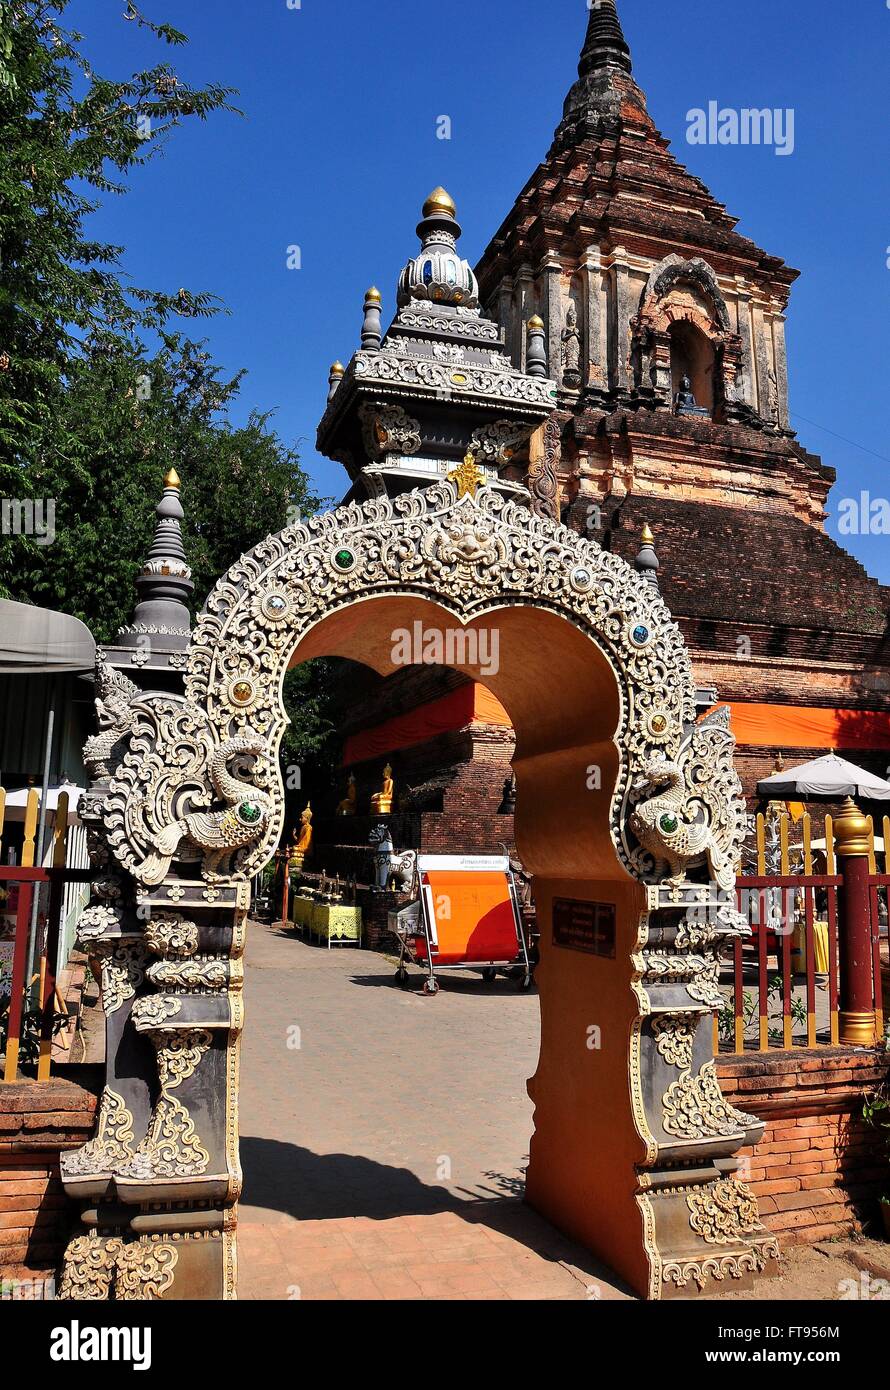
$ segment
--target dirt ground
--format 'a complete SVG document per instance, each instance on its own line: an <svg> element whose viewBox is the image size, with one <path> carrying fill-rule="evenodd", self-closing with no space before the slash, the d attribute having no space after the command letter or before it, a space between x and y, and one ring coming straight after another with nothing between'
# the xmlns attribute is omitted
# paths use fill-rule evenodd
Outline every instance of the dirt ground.
<svg viewBox="0 0 890 1390"><path fill-rule="evenodd" d="M890 1301L890 1243L862 1238L850 1239L793 1247L784 1252L781 1274L775 1279L761 1284L756 1292L727 1292L717 1296L718 1301Z"/></svg>

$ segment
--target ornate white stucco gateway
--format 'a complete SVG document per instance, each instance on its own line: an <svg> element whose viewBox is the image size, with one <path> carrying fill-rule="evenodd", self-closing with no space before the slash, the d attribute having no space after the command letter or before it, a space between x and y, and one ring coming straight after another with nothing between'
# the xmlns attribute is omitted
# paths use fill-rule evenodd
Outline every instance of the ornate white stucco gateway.
<svg viewBox="0 0 890 1390"><path fill-rule="evenodd" d="M593 1247L650 1298L763 1268L778 1251L758 1224L751 1194L729 1177L732 1156L762 1128L722 1100L710 1040L720 950L741 928L732 893L744 818L725 717L695 723L693 672L682 638L657 590L619 558L460 472L454 481L310 518L263 542L231 569L210 595L189 647L184 694L141 692L123 678L99 671L102 732L85 750L94 779L87 805L98 876L82 930L93 954L103 953L115 1023L97 1136L62 1164L67 1188L87 1202L86 1233L72 1243L63 1286L69 1297L234 1297L234 1215L241 1185L237 1135L237 1083L243 947L251 877L270 860L281 839L285 804L277 751L287 722L281 688L292 657L316 654L310 640L362 606L389 602L393 613L430 603L463 626L522 613L560 619L590 644L588 664L597 674L574 703L596 687L616 714L605 736L614 776L589 803L602 841L595 870L584 864L585 811L564 826L567 854L579 834L577 862L540 873L542 1054L532 1088L537 1108L529 1200ZM604 903L616 922L613 958L606 962L566 948L549 933L555 901ZM593 1017L608 1019L611 1033L597 1066L569 1051L562 998L566 970L585 973L591 992L578 1037ZM580 1083L626 1145L591 1144L588 1120L565 1107ZM370 658L348 625L340 655ZM554 669L554 699L570 708L573 696ZM608 1196L621 1228L590 1209ZM535 868L533 817L520 848ZM537 749L537 764L545 767L553 749Z"/></svg>

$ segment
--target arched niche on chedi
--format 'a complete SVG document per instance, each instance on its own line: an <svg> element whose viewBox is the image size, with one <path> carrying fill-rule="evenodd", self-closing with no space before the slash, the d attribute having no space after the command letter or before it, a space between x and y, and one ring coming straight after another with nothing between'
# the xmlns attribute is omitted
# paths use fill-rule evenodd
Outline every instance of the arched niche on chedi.
<svg viewBox="0 0 890 1390"><path fill-rule="evenodd" d="M742 339L733 329L729 310L712 268L701 258L686 260L674 253L653 269L641 296L639 310L631 324L631 355L635 365L636 385L653 389L657 401L668 406L675 400L681 374L690 375L697 400L718 420L731 420L741 400Z"/></svg>
<svg viewBox="0 0 890 1390"><path fill-rule="evenodd" d="M289 665L324 653L347 656L389 672L392 631L413 622L498 626L501 664L486 682L507 707L516 730L517 842L534 881L541 928L541 1052L529 1089L536 1109L526 1197L541 1213L592 1250L645 1298L684 1295L761 1272L778 1254L732 1161L763 1129L721 1096L712 1051L719 953L741 928L732 891L744 820L730 731L720 715L695 723L693 675L682 638L656 589L618 557L487 486L466 465L451 481L310 518L259 545L221 580L207 602L189 648L184 695L142 693L106 669L100 691L101 733L86 749L94 781L88 805L98 877L80 932L88 949L105 960L104 1003L115 1023L97 1135L62 1163L66 1188L84 1202L84 1229L68 1250L62 1292L70 1298L232 1298L236 1291L236 1213L241 1181L238 1152L238 1051L242 1025L241 968L251 877L272 857L283 830L283 796L277 752L286 724L281 687Z"/></svg>

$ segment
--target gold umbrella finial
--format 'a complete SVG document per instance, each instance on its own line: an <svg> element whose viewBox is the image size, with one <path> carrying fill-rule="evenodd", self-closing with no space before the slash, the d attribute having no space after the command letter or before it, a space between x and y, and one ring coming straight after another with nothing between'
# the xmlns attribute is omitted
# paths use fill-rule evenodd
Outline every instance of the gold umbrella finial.
<svg viewBox="0 0 890 1390"><path fill-rule="evenodd" d="M456 217L456 204L449 194L443 187L439 186L430 194L423 206L423 214L424 218L442 214L452 217Z"/></svg>

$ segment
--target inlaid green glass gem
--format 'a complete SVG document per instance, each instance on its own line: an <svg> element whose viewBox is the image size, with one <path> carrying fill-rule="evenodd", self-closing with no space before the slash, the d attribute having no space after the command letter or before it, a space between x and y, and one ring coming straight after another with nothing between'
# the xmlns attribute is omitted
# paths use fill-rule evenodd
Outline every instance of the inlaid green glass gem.
<svg viewBox="0 0 890 1390"><path fill-rule="evenodd" d="M260 807L255 803L247 801L241 803L239 810L239 815L242 821L247 824L255 824L260 818L262 813Z"/></svg>
<svg viewBox="0 0 890 1390"><path fill-rule="evenodd" d="M334 562L337 567L344 570L350 568L354 562L354 555L347 549L342 549L335 554Z"/></svg>
<svg viewBox="0 0 890 1390"><path fill-rule="evenodd" d="M660 818L659 823L660 829L666 834L672 834L676 832L679 826L678 818L669 814L665 814Z"/></svg>

